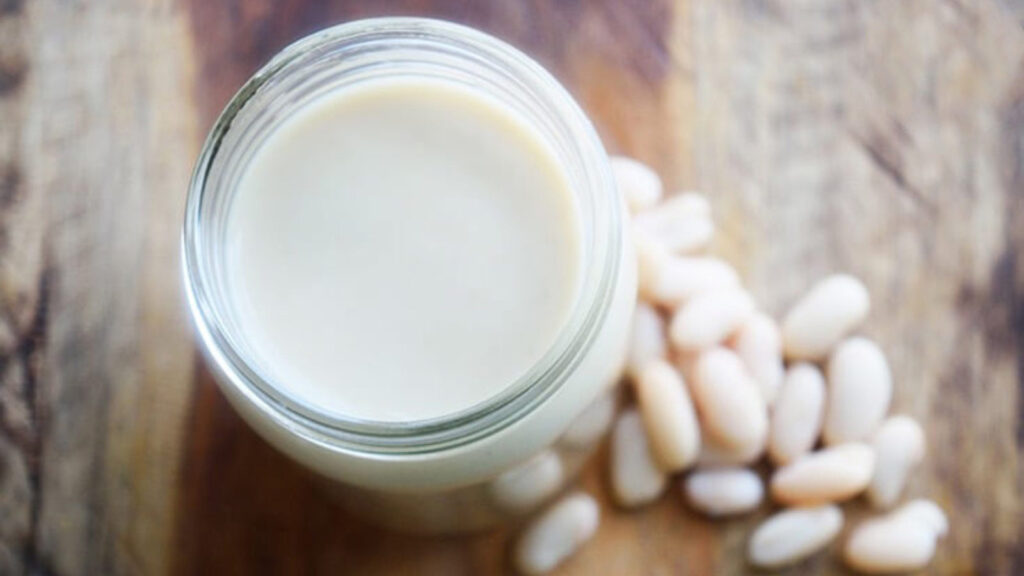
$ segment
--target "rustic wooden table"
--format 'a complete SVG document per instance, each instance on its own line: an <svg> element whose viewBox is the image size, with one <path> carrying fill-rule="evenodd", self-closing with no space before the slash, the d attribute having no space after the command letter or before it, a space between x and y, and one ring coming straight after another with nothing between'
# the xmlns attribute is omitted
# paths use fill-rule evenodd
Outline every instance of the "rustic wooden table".
<svg viewBox="0 0 1024 576"><path fill-rule="evenodd" d="M329 24L377 14L422 14L466 22L513 42L551 68L591 114L610 150L634 155L654 165L672 187L697 187L710 195L722 227L716 250L735 263L768 309L778 314L810 280L832 270L848 270L867 280L876 302L866 331L888 349L897 382L896 407L926 421L930 454L911 490L935 497L950 514L953 530L928 573L1024 574L1024 41L1020 6L991 0L728 0L463 2L457 1L154 0L93 2L0 0L0 574L503 574L506 534L427 540L382 533L353 521L322 495L304 473L254 435L227 406L198 358L183 309L178 273L178 237L186 185L202 137L235 88L266 59L294 38ZM626 514L606 506L597 539L563 569L566 574L735 574L746 572L741 551L754 519L712 524L685 511L675 490L650 510ZM843 573L827 553L788 573ZM586 489L603 496L602 455L581 480Z"/></svg>

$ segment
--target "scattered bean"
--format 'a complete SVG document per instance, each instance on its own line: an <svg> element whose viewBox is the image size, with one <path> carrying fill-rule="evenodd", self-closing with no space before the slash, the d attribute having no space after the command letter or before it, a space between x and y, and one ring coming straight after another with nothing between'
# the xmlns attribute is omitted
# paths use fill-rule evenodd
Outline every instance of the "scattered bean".
<svg viewBox="0 0 1024 576"><path fill-rule="evenodd" d="M698 294L680 307L673 316L669 329L669 334L672 344L683 350L697 350L717 345L726 339L748 319L755 309L754 301L747 292L737 288Z"/></svg>
<svg viewBox="0 0 1024 576"><path fill-rule="evenodd" d="M563 467L558 454L551 450L545 450L530 459L498 476L491 484L490 489L495 502L503 509L517 513L529 511L553 495L561 488L564 477Z"/></svg>
<svg viewBox="0 0 1024 576"><path fill-rule="evenodd" d="M785 465L810 452L820 433L823 419L825 402L825 386L824 379L819 369L811 364L802 363L793 366L787 371L772 413L768 444L769 456L775 465Z"/></svg>
<svg viewBox="0 0 1024 576"><path fill-rule="evenodd" d="M577 492L563 498L551 506L527 526L517 542L513 556L516 567L524 574L533 575L549 572L570 557L596 532L599 522L599 508L593 497L581 492Z"/></svg>
<svg viewBox="0 0 1024 576"><path fill-rule="evenodd" d="M840 509L833 504L810 508L799 508L782 511L768 518L756 528L748 544L748 561L756 567L774 569L794 564L825 548L840 532L843 522L843 515Z"/></svg>
<svg viewBox="0 0 1024 576"><path fill-rule="evenodd" d="M777 324L772 318L763 313L756 313L748 318L732 339L731 345L743 362L757 384L766 403L770 406L774 403L783 379L784 369L782 356L781 337Z"/></svg>
<svg viewBox="0 0 1024 576"><path fill-rule="evenodd" d="M747 468L725 468L694 472L687 477L684 484L684 490L689 501L694 508L712 517L721 517L746 513L756 509L763 500L764 490L762 481L757 474Z"/></svg>
<svg viewBox="0 0 1024 576"><path fill-rule="evenodd" d="M627 361L627 372L631 377L636 378L645 365L657 359L666 358L668 345L665 334L665 322L657 311L651 305L639 302L634 313L630 345Z"/></svg>
<svg viewBox="0 0 1024 576"><path fill-rule="evenodd" d="M874 451L869 446L859 443L847 443L803 456L775 471L771 479L770 485L772 497L783 505L809 505L846 500L855 496L867 487L872 477L875 461Z"/></svg>
<svg viewBox="0 0 1024 576"><path fill-rule="evenodd" d="M747 374L738 356L730 350L723 348L714 348L701 354L697 366L697 376L692 390L705 428L718 443L732 453L747 454L764 448L767 436L767 409L756 387Z"/></svg>
<svg viewBox="0 0 1024 576"><path fill-rule="evenodd" d="M713 223L707 218L692 218L673 223L670 227L668 222L650 221L643 217L653 215L641 213L634 220L634 226L644 233L649 235L663 244L669 252L680 254L690 254L698 252L707 246L713 238L715 230Z"/></svg>
<svg viewBox="0 0 1024 576"><path fill-rule="evenodd" d="M613 156L609 159L616 184L631 213L636 213L654 207L663 196L663 186L660 178L651 168L640 162L631 158L620 156Z"/></svg>
<svg viewBox="0 0 1024 576"><path fill-rule="evenodd" d="M672 355L672 361L677 369L683 377L685 382L689 383L692 387L696 380L697 367L701 354L699 351L675 351Z"/></svg>
<svg viewBox="0 0 1024 576"><path fill-rule="evenodd" d="M784 350L787 357L796 360L817 360L826 356L839 340L860 323L867 315L870 305L868 292L859 280L847 274L837 274L828 277L817 283L792 307L784 319L781 328Z"/></svg>
<svg viewBox="0 0 1024 576"><path fill-rule="evenodd" d="M686 469L694 463L700 450L700 430L693 404L682 378L672 366L663 360L654 360L643 369L636 383L638 404L647 432L653 455L663 470L677 472Z"/></svg>
<svg viewBox="0 0 1024 576"><path fill-rule="evenodd" d="M658 242L641 233L636 232L632 235L637 261L637 269L638 295L643 300L658 302L654 295L655 289L661 281L661 277L672 258L665 248Z"/></svg>
<svg viewBox="0 0 1024 576"><path fill-rule="evenodd" d="M916 501L889 514L864 521L853 530L844 548L844 559L851 568L862 572L874 574L899 573L925 568L934 556L937 538L945 534L946 521L944 513L929 501Z"/></svg>
<svg viewBox="0 0 1024 576"><path fill-rule="evenodd" d="M681 193L667 199L659 205L636 214L633 219L634 228L639 230L658 241L670 251L679 254L691 253L705 247L713 237L714 226L710 217L710 205L704 197L695 193Z"/></svg>
<svg viewBox="0 0 1024 576"><path fill-rule="evenodd" d="M936 504L932 501L927 499L915 499L899 507L892 513L913 518L923 523L928 526L935 532L937 536L945 536L949 531L948 520L943 510Z"/></svg>
<svg viewBox="0 0 1024 576"><path fill-rule="evenodd" d="M711 469L725 467L731 467L752 464L759 460L764 453L765 447L764 443L745 446L738 449L725 447L715 438L709 434L703 434L701 448L696 464L697 469Z"/></svg>
<svg viewBox="0 0 1024 576"><path fill-rule="evenodd" d="M640 506L656 500L665 490L668 479L666 473L662 471L655 461L650 449L645 429L639 413L635 409L629 408L622 413L615 424L611 440L610 461L611 469L610 482L615 500L621 506L629 508Z"/></svg>
<svg viewBox="0 0 1024 576"><path fill-rule="evenodd" d="M867 494L870 503L877 508L889 508L896 504L903 489L910 471L923 459L925 448L924 434L919 424L908 416L894 416L884 421L875 434L873 444L876 455L876 466Z"/></svg>
<svg viewBox="0 0 1024 576"><path fill-rule="evenodd" d="M645 286L648 297L653 301L664 306L673 307L681 305L699 294L719 291L725 289L738 288L740 284L737 272L727 263L717 258L707 257L676 256L662 258L656 270Z"/></svg>
<svg viewBox="0 0 1024 576"><path fill-rule="evenodd" d="M823 435L826 444L837 444L846 442L867 440L875 431L887 412L892 397L892 379L888 363L881 349L871 340L859 336L844 341L833 351L828 364L828 377L829 385Z"/></svg>

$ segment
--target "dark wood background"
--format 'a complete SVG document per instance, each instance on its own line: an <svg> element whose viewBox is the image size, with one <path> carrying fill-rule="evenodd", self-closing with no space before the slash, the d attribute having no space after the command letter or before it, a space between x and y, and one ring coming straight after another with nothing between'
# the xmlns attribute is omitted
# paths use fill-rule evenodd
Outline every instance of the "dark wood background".
<svg viewBox="0 0 1024 576"><path fill-rule="evenodd" d="M721 228L715 249L738 265L757 297L776 315L814 278L840 268L862 276L876 299L866 331L888 350L897 382L896 407L925 421L930 454L911 491L936 498L951 516L952 532L928 573L1024 575L1024 36L1021 3L992 0L731 0L457 2L453 1L190 0L0 0L0 574L498 574L506 571L504 532L465 538L423 539L385 534L350 519L324 496L301 470L257 438L226 405L193 348L178 278L178 236L187 182L201 139L234 90L264 61L293 39L330 24L372 15L417 13L469 23L510 41L550 67L591 114L610 151L631 154L655 166L672 188L697 187L711 196ZM603 522L595 541L563 568L566 574L738 574L746 571L741 552L755 518L721 524L701 520L683 508L676 489L650 510L624 514L607 505L601 455L581 482L604 501ZM793 574L844 572L827 553L789 571Z"/></svg>

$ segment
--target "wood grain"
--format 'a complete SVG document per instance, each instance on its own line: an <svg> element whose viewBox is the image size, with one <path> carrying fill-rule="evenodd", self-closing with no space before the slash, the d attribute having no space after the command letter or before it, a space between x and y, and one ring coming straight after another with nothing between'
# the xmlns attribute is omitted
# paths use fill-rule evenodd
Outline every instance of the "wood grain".
<svg viewBox="0 0 1024 576"><path fill-rule="evenodd" d="M0 164L4 184L0 217L0 285L3 434L0 438L1 573L99 574L104 573L157 573L167 570L184 414L191 391L193 351L178 289L177 242L183 196L198 137L190 81L189 30L183 12L166 3L111 2L104 5L9 1L2 3L0 83L4 110Z"/></svg>
<svg viewBox="0 0 1024 576"><path fill-rule="evenodd" d="M936 498L951 516L953 530L928 574L1024 574L1024 43L1019 2L988 0L728 0L463 2L458 0L327 1L323 0L114 0L104 3L0 0L0 574L506 574L507 530L465 538L426 539L385 533L361 524L332 503L313 478L256 437L227 405L193 351L179 292L177 238L187 180L202 135L238 86L267 58L295 38L333 23L380 14L424 14L469 23L514 43L554 71L590 114L610 150L635 155L656 167L672 189L696 187L710 194L721 230L714 249L737 265L765 308L778 315L812 279L833 270L848 270L865 279L875 300L865 332L884 344L897 380L896 408L926 421L930 453L911 491ZM758 517L727 523L706 522L685 509L676 490L648 510L624 514L607 503L603 451L582 477L581 486L602 499L603 524L594 541L560 572L567 574L742 574L745 538ZM822 554L787 574L844 574L832 556ZM846 507L855 520L864 510Z"/></svg>

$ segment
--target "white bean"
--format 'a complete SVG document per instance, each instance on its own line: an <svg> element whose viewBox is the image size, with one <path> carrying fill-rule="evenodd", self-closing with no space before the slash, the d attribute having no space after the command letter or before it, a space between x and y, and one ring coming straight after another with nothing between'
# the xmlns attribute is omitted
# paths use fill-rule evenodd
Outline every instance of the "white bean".
<svg viewBox="0 0 1024 576"><path fill-rule="evenodd" d="M678 254L692 254L704 249L711 241L714 235L715 229L713 222L708 218L704 217L672 218L673 214L656 214L660 218L654 219L656 207L650 211L638 214L634 219L633 224L636 229L652 237L662 243L668 251ZM668 216L663 219L659 216Z"/></svg>
<svg viewBox="0 0 1024 576"><path fill-rule="evenodd" d="M561 488L564 477L563 467L558 454L551 450L545 450L535 456L498 476L490 485L490 490L495 502L503 509L518 513L530 510L551 496Z"/></svg>
<svg viewBox="0 0 1024 576"><path fill-rule="evenodd" d="M697 350L721 343L745 322L755 310L755 303L748 293L740 289L726 289L721 291L707 292L698 294L680 307L673 316L669 329L671 343L682 350Z"/></svg>
<svg viewBox="0 0 1024 576"><path fill-rule="evenodd" d="M663 186L660 178L651 168L636 160L622 156L613 156L609 158L613 176L620 194L624 199L631 213L635 213L655 206L663 196Z"/></svg>
<svg viewBox="0 0 1024 576"><path fill-rule="evenodd" d="M873 474L875 455L871 447L860 443L850 443L836 446L800 457L791 463L775 471L770 482L771 495L777 501L785 505L810 505L845 500L855 496L867 487Z"/></svg>
<svg viewBox="0 0 1024 576"><path fill-rule="evenodd" d="M697 368L698 362L702 354L697 351L676 351L672 355L672 359L675 366L683 377L685 382L689 383L692 387L696 380Z"/></svg>
<svg viewBox="0 0 1024 576"><path fill-rule="evenodd" d="M828 379L829 385L823 435L826 444L837 444L845 442L867 440L878 427L888 410L892 394L892 378L888 363L881 349L871 340L859 336L844 341L833 351L828 364Z"/></svg>
<svg viewBox="0 0 1024 576"><path fill-rule="evenodd" d="M723 348L714 348L701 354L697 364L697 376L694 383L693 392L705 429L729 452L747 454L764 448L767 436L767 410L758 390L747 374L740 359L730 350Z"/></svg>
<svg viewBox="0 0 1024 576"><path fill-rule="evenodd" d="M774 569L794 564L825 548L840 532L843 522L843 514L836 505L825 505L820 507L785 510L768 518L757 527L748 544L748 561L756 567Z"/></svg>
<svg viewBox="0 0 1024 576"><path fill-rule="evenodd" d="M927 499L915 499L899 507L893 513L913 518L923 523L933 530L937 536L945 536L949 531L948 520L943 510L936 504L932 501Z"/></svg>
<svg viewBox="0 0 1024 576"><path fill-rule="evenodd" d="M650 258L659 258L656 266L647 267L657 272L651 274L645 286L645 294L653 301L664 306L675 307L702 293L713 292L740 286L740 277L732 266L718 258L681 256L673 257L653 256Z"/></svg>
<svg viewBox="0 0 1024 576"><path fill-rule="evenodd" d="M630 344L627 360L627 372L631 377L636 378L645 365L656 359L666 358L668 346L665 333L665 323L658 311L651 306L642 302L639 302L634 313Z"/></svg>
<svg viewBox="0 0 1024 576"><path fill-rule="evenodd" d="M709 434L702 434L701 450L696 463L697 469L711 469L752 464L762 457L765 447L763 443L744 446L739 449L725 447L717 440Z"/></svg>
<svg viewBox="0 0 1024 576"><path fill-rule="evenodd" d="M564 497L541 514L526 527L517 542L513 556L516 567L524 574L534 575L549 572L574 554L597 530L600 514L598 505L592 497L582 492L578 492Z"/></svg>
<svg viewBox="0 0 1024 576"><path fill-rule="evenodd" d="M710 216L710 205L703 196L693 193L681 193L667 199L660 204L636 214L633 219L633 226L661 243L671 252L682 254L689 253L702 249L711 241L714 233L714 226Z"/></svg>
<svg viewBox="0 0 1024 576"><path fill-rule="evenodd" d="M590 448L601 438L611 424L615 411L615 394L610 392L603 395L589 406L579 415L573 421L559 439L559 444L567 448L579 450Z"/></svg>
<svg viewBox="0 0 1024 576"><path fill-rule="evenodd" d="M781 330L786 357L796 360L816 360L825 356L839 340L853 329L866 317L870 307L868 291L859 280L847 274L836 274L825 278L812 287L790 310L783 320Z"/></svg>
<svg viewBox="0 0 1024 576"><path fill-rule="evenodd" d="M844 549L844 559L850 567L862 572L876 574L897 573L918 570L928 565L934 555L937 538L945 534L946 522L944 513L931 502L925 500L914 502L889 514L864 521L853 530Z"/></svg>
<svg viewBox="0 0 1024 576"><path fill-rule="evenodd" d="M765 401L770 407L774 403L783 379L784 369L782 356L781 337L777 324L772 318L763 313L756 313L747 319L739 329L731 341L731 345L757 383Z"/></svg>
<svg viewBox="0 0 1024 576"><path fill-rule="evenodd" d="M757 474L747 468L725 468L694 472L687 477L684 484L684 490L689 501L694 508L712 517L720 517L745 513L756 509L763 500L764 490L763 483Z"/></svg>
<svg viewBox="0 0 1024 576"><path fill-rule="evenodd" d="M923 458L925 450L924 434L919 424L912 418L905 416L893 416L884 421L874 435L873 444L876 455L876 464L874 474L866 493L871 504L877 508L889 508L895 505L905 485L909 473Z"/></svg>
<svg viewBox="0 0 1024 576"><path fill-rule="evenodd" d="M635 231L632 236L637 262L637 272L638 294L642 299L657 302L653 295L656 287L660 282L663 272L672 258L665 248L655 240Z"/></svg>
<svg viewBox="0 0 1024 576"><path fill-rule="evenodd" d="M619 505L628 508L640 506L656 500L665 490L668 479L667 474L659 468L652 455L643 423L637 410L629 408L622 413L615 424L612 436L610 454L610 482L614 498Z"/></svg>
<svg viewBox="0 0 1024 576"><path fill-rule="evenodd" d="M668 472L676 472L686 469L694 463L700 450L700 431L697 417L691 398L682 378L673 366L662 360L655 360L647 365L641 372L636 384L638 405L647 431L652 452L660 466Z"/></svg>
<svg viewBox="0 0 1024 576"><path fill-rule="evenodd" d="M785 465L810 452L820 433L823 419L825 402L825 385L824 378L818 368L811 364L801 363L793 366L787 371L772 413L768 444L769 457L777 465Z"/></svg>
<svg viewBox="0 0 1024 576"><path fill-rule="evenodd" d="M657 206L645 212L643 217L663 217L669 222L680 219L697 218L711 218L712 214L710 203L704 195L693 191L680 191L669 196Z"/></svg>

